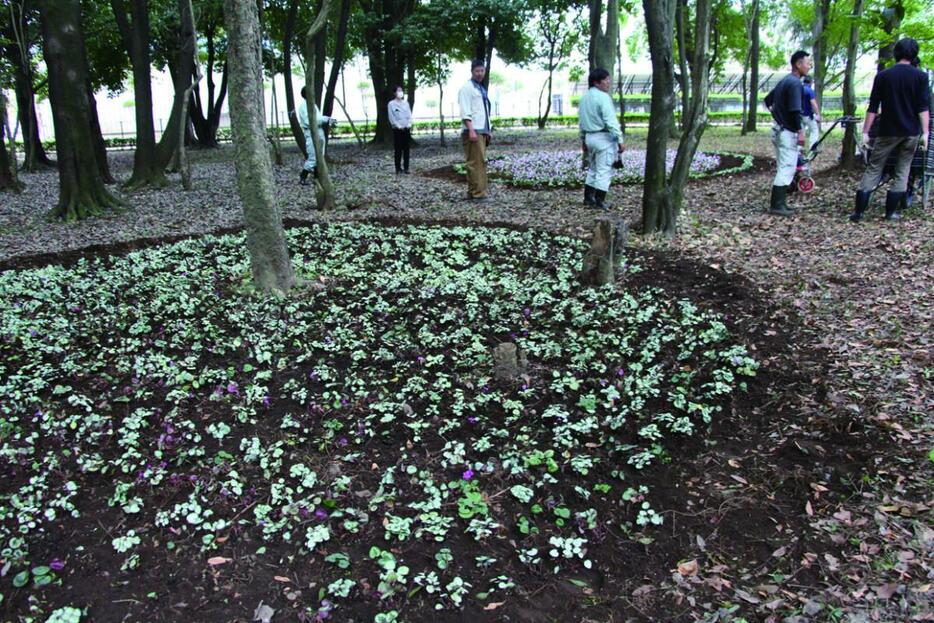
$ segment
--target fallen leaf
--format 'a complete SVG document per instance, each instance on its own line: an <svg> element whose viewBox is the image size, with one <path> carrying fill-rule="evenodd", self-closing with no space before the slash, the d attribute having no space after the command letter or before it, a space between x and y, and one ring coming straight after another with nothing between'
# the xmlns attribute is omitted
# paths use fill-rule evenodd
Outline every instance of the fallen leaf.
<svg viewBox="0 0 934 623"><path fill-rule="evenodd" d="M266 605L261 601L259 605L254 612L253 619L254 622L265 623L270 623L276 611Z"/></svg>
<svg viewBox="0 0 934 623"><path fill-rule="evenodd" d="M492 602L488 604L482 609L487 610L494 610L498 608L503 605L504 605L505 602Z"/></svg>
<svg viewBox="0 0 934 623"><path fill-rule="evenodd" d="M218 566L226 563L231 561L231 558L221 557L212 557L207 560L207 563L212 566Z"/></svg>
<svg viewBox="0 0 934 623"><path fill-rule="evenodd" d="M276 575L278 576L274 576L274 580L279 582L286 583L291 583L291 581L288 577L282 576Z"/></svg>
<svg viewBox="0 0 934 623"><path fill-rule="evenodd" d="M898 585L894 583L887 583L882 585L874 587L874 590L879 599L886 600L892 597L896 593L898 589Z"/></svg>
<svg viewBox="0 0 934 623"><path fill-rule="evenodd" d="M694 560L689 561L679 564L677 570L680 575L687 577L697 574L699 566L695 558Z"/></svg>
<svg viewBox="0 0 934 623"><path fill-rule="evenodd" d="M813 516L814 514L813 508L810 501L806 502L805 510L807 515L809 516Z"/></svg>

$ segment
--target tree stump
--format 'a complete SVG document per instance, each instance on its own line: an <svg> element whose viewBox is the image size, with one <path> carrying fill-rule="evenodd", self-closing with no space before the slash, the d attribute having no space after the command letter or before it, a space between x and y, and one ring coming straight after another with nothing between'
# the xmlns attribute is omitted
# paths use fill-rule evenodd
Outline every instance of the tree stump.
<svg viewBox="0 0 934 623"><path fill-rule="evenodd" d="M514 343L508 342L500 344L493 349L494 369L494 378L501 381L510 381L515 380L519 376L521 369L517 347Z"/></svg>
<svg viewBox="0 0 934 623"><path fill-rule="evenodd" d="M580 276L581 282L588 286L599 286L614 283L615 279L615 270L621 261L628 237L628 226L622 218L604 217L597 220L594 230L590 249L584 258Z"/></svg>

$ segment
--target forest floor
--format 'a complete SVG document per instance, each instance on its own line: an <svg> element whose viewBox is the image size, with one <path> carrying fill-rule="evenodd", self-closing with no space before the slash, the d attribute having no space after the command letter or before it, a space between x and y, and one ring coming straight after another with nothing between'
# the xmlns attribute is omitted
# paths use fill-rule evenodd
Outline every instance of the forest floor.
<svg viewBox="0 0 934 623"><path fill-rule="evenodd" d="M664 524L631 537L604 535L594 562L615 568L612 573L579 573L570 578L509 568L518 585L458 613L448 589L446 613L396 604L401 620L496 620L860 622L934 621L934 280L934 207L909 212L899 224L882 222L878 202L864 224L847 223L858 175L834 167L840 139L833 140L815 164L816 191L789 199L798 215L785 219L765 215L772 175L763 165L772 154L767 131L744 137L732 128L714 128L705 135L701 150L755 155L752 170L689 182L679 236L672 241L631 236L631 261L643 270L627 277L627 292L657 286L671 299L685 298L723 317L732 334L762 367L703 443L686 443L671 451L672 461L648 475ZM489 204L478 206L464 201L465 186L451 167L462 159L458 144L419 137L410 175L394 176L391 151L337 144L331 148L340 209L326 214L313 210L310 189L297 185L300 155L286 150L286 165L275 169L279 205L289 226L357 221L390 224L497 226L526 235L529 230L587 240L596 215L581 205L579 189L521 189L494 180ZM2 620L23 620L86 595L90 620L263 620L262 603L278 612L272 620L294 620L298 603L312 599L316 579L290 563L288 548L275 550L279 566L259 562L242 548L201 570L194 549L172 563L144 555L145 573L111 571L103 585L72 563L59 573L64 589L45 589L30 597L0 579ZM72 224L50 223L44 219L58 192L55 172L22 176L27 188L21 195L0 195L0 270L19 270L133 250L204 234L234 232L243 227L230 148L194 153L194 190L184 193L174 175L169 189L123 195L127 208L119 214ZM498 135L490 154L574 148L574 131L514 132ZM615 213L637 222L642 186L621 185L610 192ZM366 607L323 612L333 620L371 620L375 611ZM111 163L118 178L128 178L131 154L113 154ZM645 128L632 130L630 147L644 146ZM249 562L249 571L232 569L240 559ZM79 521L72 539L91 527Z"/></svg>

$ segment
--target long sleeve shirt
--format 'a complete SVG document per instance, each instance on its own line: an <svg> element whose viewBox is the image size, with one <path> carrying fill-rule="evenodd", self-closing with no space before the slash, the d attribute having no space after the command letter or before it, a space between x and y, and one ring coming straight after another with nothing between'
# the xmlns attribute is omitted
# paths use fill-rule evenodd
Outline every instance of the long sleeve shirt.
<svg viewBox="0 0 934 623"><path fill-rule="evenodd" d="M875 76L869 102L868 112L879 113L880 103L884 111L879 124L878 136L916 136L923 133L919 116L930 109L930 92L926 73L903 63L899 63Z"/></svg>
<svg viewBox="0 0 934 623"><path fill-rule="evenodd" d="M579 107L579 119L580 135L583 140L588 133L603 132L608 132L619 142L622 138L621 128L612 100L608 94L596 87L592 87L582 96Z"/></svg>
<svg viewBox="0 0 934 623"><path fill-rule="evenodd" d="M484 92L481 86L477 85L473 80L469 80L458 92L458 102L462 121L471 121L474 130L479 134L487 134L491 133L490 118L490 106L488 98L484 96ZM467 124L463 123L463 131L467 132Z"/></svg>
<svg viewBox="0 0 934 623"><path fill-rule="evenodd" d="M307 105L307 101L302 101L299 105L297 111L297 115L299 123L303 130L309 130L310 123ZM327 116L322 115L320 109L316 106L316 112L317 124L319 128L326 126L330 122L331 118Z"/></svg>
<svg viewBox="0 0 934 623"><path fill-rule="evenodd" d="M397 98L390 101L388 105L388 114L391 127L395 129L406 129L411 127L412 123L412 119L411 110L406 100Z"/></svg>

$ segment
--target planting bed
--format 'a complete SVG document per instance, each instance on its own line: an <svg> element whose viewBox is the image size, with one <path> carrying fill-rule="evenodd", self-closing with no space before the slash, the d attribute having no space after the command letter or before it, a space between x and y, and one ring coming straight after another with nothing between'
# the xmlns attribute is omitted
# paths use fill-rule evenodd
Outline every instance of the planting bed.
<svg viewBox="0 0 934 623"><path fill-rule="evenodd" d="M500 155L491 155L488 160L488 173L491 178L499 179L513 186L534 189L543 189L565 187L575 188L583 186L587 172L583 166L582 153L578 150L538 151L508 153ZM691 178L697 178L738 173L750 170L754 167L754 158L750 155L710 152L697 152L691 166ZM634 184L643 182L646 151L641 149L627 149L620 157L622 167L613 170L612 184ZM670 149L666 155L666 167L670 173L675 160L676 150ZM453 173L464 176L466 169L463 163L453 165ZM429 173L444 177L443 172L434 171Z"/></svg>
<svg viewBox="0 0 934 623"><path fill-rule="evenodd" d="M277 620L540 620L544 612L557 618L588 609L605 617L619 594L674 565L685 539L674 536L668 511L683 508L685 463L751 412L744 391L758 392L757 362L721 317L703 309L729 299L730 314L743 311L730 284L704 284L706 270L683 292L647 286L664 273L664 258L637 258L625 266L628 287L581 290L575 278L586 244L543 233L478 228L396 227L350 223L288 230L294 265L303 278L323 284L282 300L258 298L247 287L249 266L242 235L207 236L116 256L87 257L56 265L0 273L0 546L3 619L44 619L57 608L76 607L86 620L247 621L275 610ZM493 380L491 349L506 341L516 343L529 364L515 382ZM763 535L754 515L731 529Z"/></svg>

